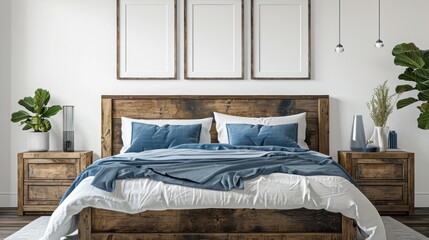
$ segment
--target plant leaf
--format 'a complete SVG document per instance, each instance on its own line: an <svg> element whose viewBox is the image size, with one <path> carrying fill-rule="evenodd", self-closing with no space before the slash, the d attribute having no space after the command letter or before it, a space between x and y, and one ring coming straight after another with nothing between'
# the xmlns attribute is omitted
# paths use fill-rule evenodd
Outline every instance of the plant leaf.
<svg viewBox="0 0 429 240"><path fill-rule="evenodd" d="M418 99L421 101L429 101L429 90L425 90L421 91L418 95Z"/></svg>
<svg viewBox="0 0 429 240"><path fill-rule="evenodd" d="M26 111L20 110L20 111L13 113L12 113L11 117L11 121L16 123L17 122L21 122L19 121L25 120L31 117Z"/></svg>
<svg viewBox="0 0 429 240"><path fill-rule="evenodd" d="M422 129L427 130L429 129L429 111L424 111L426 112L422 112L419 116L417 120L418 124L418 127Z"/></svg>
<svg viewBox="0 0 429 240"><path fill-rule="evenodd" d="M31 112L35 113L34 107L35 101L34 103L34 98L30 97L24 97L24 98L18 101L18 105L19 104L24 107Z"/></svg>
<svg viewBox="0 0 429 240"><path fill-rule="evenodd" d="M419 81L421 82L429 80L429 69L425 69L419 68L420 69L416 69L414 72L417 77L417 80L421 80Z"/></svg>
<svg viewBox="0 0 429 240"><path fill-rule="evenodd" d="M27 124L21 129L24 130L28 130L32 129L32 126L28 124Z"/></svg>
<svg viewBox="0 0 429 240"><path fill-rule="evenodd" d="M421 54L414 52L404 52L406 53L396 55L394 61L395 64L400 66L409 67L414 68L412 69L422 68L425 64L424 60L419 55Z"/></svg>
<svg viewBox="0 0 429 240"><path fill-rule="evenodd" d="M429 50L424 50L426 51L422 51L423 60L426 62L424 63L426 63L424 67L425 69L429 69Z"/></svg>
<svg viewBox="0 0 429 240"><path fill-rule="evenodd" d="M418 107L421 112L429 111L429 102L425 102L427 103L424 103L420 106Z"/></svg>
<svg viewBox="0 0 429 240"><path fill-rule="evenodd" d="M400 74L398 78L402 80L409 81L413 81L415 82L417 77L416 76L413 69L411 68L407 68L404 73Z"/></svg>
<svg viewBox="0 0 429 240"><path fill-rule="evenodd" d="M425 86L428 86L429 88L429 80L420 82L419 83Z"/></svg>
<svg viewBox="0 0 429 240"><path fill-rule="evenodd" d="M44 132L47 132L51 130L51 124L49 120L45 119L43 119L43 123L44 127L45 127Z"/></svg>
<svg viewBox="0 0 429 240"><path fill-rule="evenodd" d="M47 118L48 118L55 115L61 110L62 110L62 107L58 105L53 105L55 106L47 107L45 108L47 109L43 112L42 117Z"/></svg>
<svg viewBox="0 0 429 240"><path fill-rule="evenodd" d="M396 45L392 51L392 55L395 56L408 52L413 52L420 51L420 49L413 43L404 43Z"/></svg>
<svg viewBox="0 0 429 240"><path fill-rule="evenodd" d="M409 85L398 85L395 90L397 94L398 93L401 93L413 90L415 90L415 88L413 86Z"/></svg>
<svg viewBox="0 0 429 240"><path fill-rule="evenodd" d="M397 109L400 109L407 106L412 104L419 101L417 100L419 99L417 99L410 97L408 98L402 99L397 102Z"/></svg>
<svg viewBox="0 0 429 240"><path fill-rule="evenodd" d="M34 109L37 114L41 114L42 111L44 106L48 103L50 99L50 95L49 91L42 89L41 90L40 88L35 91L35 98L34 96L35 105Z"/></svg>
<svg viewBox="0 0 429 240"><path fill-rule="evenodd" d="M429 86L421 83L422 82L417 81L417 85L416 83L415 89L419 90L420 91L428 90L429 88Z"/></svg>

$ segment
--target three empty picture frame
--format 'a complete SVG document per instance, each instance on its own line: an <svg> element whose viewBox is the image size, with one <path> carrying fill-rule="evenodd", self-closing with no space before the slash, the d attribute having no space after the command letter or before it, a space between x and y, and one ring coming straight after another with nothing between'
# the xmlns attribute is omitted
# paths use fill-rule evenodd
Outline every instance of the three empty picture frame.
<svg viewBox="0 0 429 240"><path fill-rule="evenodd" d="M244 79L245 20L245 3L250 3L250 15L251 37L250 41L251 55L250 63L252 79L310 79L310 0L157 0L117 0L117 79L177 79L177 7L178 1L183 3L183 22L184 79Z"/></svg>

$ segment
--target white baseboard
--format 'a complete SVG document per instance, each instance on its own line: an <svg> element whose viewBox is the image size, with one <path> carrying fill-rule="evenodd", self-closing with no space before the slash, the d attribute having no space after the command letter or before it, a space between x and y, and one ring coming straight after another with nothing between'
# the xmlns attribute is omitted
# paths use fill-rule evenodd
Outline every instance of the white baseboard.
<svg viewBox="0 0 429 240"><path fill-rule="evenodd" d="M418 207L429 207L429 192L417 192L419 193L415 193L415 206Z"/></svg>
<svg viewBox="0 0 429 240"><path fill-rule="evenodd" d="M0 207L17 207L17 194L16 192L14 193L0 192Z"/></svg>

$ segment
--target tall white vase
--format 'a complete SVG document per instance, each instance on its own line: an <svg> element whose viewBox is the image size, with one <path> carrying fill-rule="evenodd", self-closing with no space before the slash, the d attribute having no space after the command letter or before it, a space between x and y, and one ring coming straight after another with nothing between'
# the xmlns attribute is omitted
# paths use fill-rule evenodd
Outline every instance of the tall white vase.
<svg viewBox="0 0 429 240"><path fill-rule="evenodd" d="M388 139L389 127L376 127L378 126L374 127L374 131L372 136L370 140L373 142L373 145L377 146L378 150L378 151L382 152L386 151L388 143Z"/></svg>

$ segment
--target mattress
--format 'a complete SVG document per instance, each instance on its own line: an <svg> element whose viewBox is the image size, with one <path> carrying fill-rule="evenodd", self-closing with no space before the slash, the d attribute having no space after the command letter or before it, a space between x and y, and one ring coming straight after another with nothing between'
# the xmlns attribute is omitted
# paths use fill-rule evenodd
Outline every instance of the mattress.
<svg viewBox="0 0 429 240"><path fill-rule="evenodd" d="M91 185L93 177L85 178L58 207L52 215L45 233L41 240L58 239L76 230L77 226L76 215L83 209L87 207L94 207L132 214L149 210L188 209L223 208L240 209L244 208L267 209L296 209L300 208L315 209L324 209L331 212L338 212L350 218L355 219L360 229L368 235L367 239L373 239L380 240L385 239L385 229L380 216L375 208L371 203L354 185L344 178L336 176L305 176L281 173L274 173L269 175L262 175L250 180L245 180L243 189L233 189L229 191L220 191L175 185L145 178L119 180L115 181L115 188L111 193L101 190Z"/></svg>

